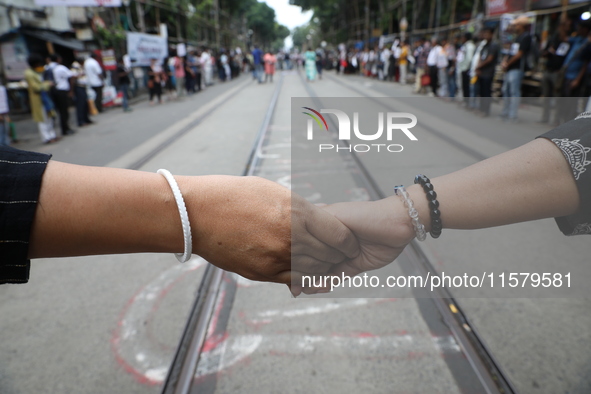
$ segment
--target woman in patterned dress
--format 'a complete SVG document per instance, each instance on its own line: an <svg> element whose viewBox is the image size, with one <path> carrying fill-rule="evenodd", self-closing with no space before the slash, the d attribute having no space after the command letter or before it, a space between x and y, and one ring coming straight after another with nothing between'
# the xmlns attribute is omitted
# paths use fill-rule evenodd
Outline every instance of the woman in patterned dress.
<svg viewBox="0 0 591 394"><path fill-rule="evenodd" d="M311 82L315 80L316 78L317 73L316 64L316 53L309 49L305 52L304 56L305 62L305 68L306 76L307 80Z"/></svg>

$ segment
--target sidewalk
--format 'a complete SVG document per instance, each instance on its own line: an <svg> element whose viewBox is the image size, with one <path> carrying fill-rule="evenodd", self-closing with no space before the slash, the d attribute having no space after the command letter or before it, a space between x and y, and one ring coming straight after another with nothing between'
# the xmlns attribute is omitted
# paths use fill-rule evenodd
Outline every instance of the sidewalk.
<svg viewBox="0 0 591 394"><path fill-rule="evenodd" d="M17 138L17 142L13 142L12 146L19 149L32 149L28 146L42 145L40 138L37 124L33 120L30 114L21 114L11 117L15 125ZM148 99L148 93L143 93L135 97L129 99L129 103L131 107ZM76 126L76 109L74 105L69 108L70 112L70 125L74 130L78 130L79 127ZM115 111L122 111L122 106L114 106L112 107L104 108L104 113L96 116L111 114ZM56 133L60 133L59 115L55 123Z"/></svg>
<svg viewBox="0 0 591 394"><path fill-rule="evenodd" d="M176 100L168 101L165 95L161 105L149 105L146 95L142 95L131 102L133 112L124 112L121 107L106 109L103 113L90 117L95 123L85 127L73 128L78 131L74 135L63 137L58 143L48 144L43 144L39 136L37 125L30 118L16 122L16 130L19 141L11 146L19 149L52 154L54 160L76 164L96 166L104 166L126 154L169 128L173 125L189 117L196 111L206 106L219 96L239 85L250 81L249 77L240 77L230 82L218 83L209 87L199 93ZM70 114L71 118L69 123L72 127L76 124L75 109L71 108ZM56 131L59 131L59 120L56 124Z"/></svg>

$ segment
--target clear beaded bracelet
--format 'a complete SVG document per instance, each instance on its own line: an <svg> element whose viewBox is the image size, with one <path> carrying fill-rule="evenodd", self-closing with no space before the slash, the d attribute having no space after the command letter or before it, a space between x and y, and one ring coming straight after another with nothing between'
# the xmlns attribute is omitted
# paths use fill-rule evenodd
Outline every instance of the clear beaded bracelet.
<svg viewBox="0 0 591 394"><path fill-rule="evenodd" d="M408 193L403 185L395 186L394 189L395 194L399 196L405 205L408 209L409 216L411 217L412 224L414 228L417 240L422 241L426 240L426 233L424 225L420 222L419 217L418 211L414 207L413 202Z"/></svg>

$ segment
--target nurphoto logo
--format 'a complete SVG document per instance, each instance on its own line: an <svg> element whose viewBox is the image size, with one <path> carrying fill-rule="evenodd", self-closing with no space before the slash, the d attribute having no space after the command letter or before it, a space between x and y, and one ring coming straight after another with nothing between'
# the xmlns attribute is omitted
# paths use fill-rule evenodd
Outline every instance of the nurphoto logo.
<svg viewBox="0 0 591 394"><path fill-rule="evenodd" d="M401 144L378 143L366 144L348 144L352 137L351 128L356 138L363 141L375 141L383 139L384 128L386 132L385 140L389 142L393 140L394 135L399 131L412 141L418 140L414 134L409 130L417 125L417 119L414 114L402 112L378 112L378 131L370 133L363 133L360 129L360 117L358 112L353 112L353 127L351 127L351 119L345 112L337 109L321 109L318 111L309 107L301 107L310 112L301 112L310 117L307 122L307 140L314 140L314 123L322 130L329 131L329 126L327 120L322 114L331 114L335 116L338 123L338 140L348 142L344 145L323 143L319 144L319 152L328 151L338 152L344 150L351 152L387 151L393 153L402 152L403 148ZM405 119L411 122L400 123Z"/></svg>

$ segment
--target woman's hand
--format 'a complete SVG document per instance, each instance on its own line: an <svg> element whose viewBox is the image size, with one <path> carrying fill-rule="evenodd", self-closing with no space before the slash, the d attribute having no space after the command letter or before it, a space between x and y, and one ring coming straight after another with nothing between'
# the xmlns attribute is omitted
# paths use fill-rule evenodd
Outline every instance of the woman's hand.
<svg viewBox="0 0 591 394"><path fill-rule="evenodd" d="M325 210L333 215L354 233L358 240L360 253L355 257L344 261L332 267L327 275L339 276L343 274L347 276L354 276L366 271L378 269L394 261L406 246L416 236L406 208L398 197L394 196L374 202L357 202L339 203L323 207ZM328 289L306 288L302 292L309 294L328 291Z"/></svg>
<svg viewBox="0 0 591 394"><path fill-rule="evenodd" d="M332 215L276 183L257 177L208 176L194 178L182 177L182 187L193 231L193 250L214 265L239 274L252 280L267 281L298 285L302 274L326 273L337 264L354 257L359 253L357 240L350 230Z"/></svg>

